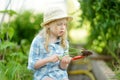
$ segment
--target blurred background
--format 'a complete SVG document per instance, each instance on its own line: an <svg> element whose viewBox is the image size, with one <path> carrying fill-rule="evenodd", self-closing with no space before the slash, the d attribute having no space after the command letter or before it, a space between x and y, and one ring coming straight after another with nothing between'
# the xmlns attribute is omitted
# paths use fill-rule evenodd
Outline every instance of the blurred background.
<svg viewBox="0 0 120 80"><path fill-rule="evenodd" d="M1 80L32 80L32 72L27 69L27 64L30 45L34 37L42 28L40 25L42 22L43 16L43 12L45 8L53 6L58 6L62 7L65 11L67 11L69 15L74 17L73 21L68 24L69 27L68 31L68 35L70 44L70 51L72 56L76 56L80 52L81 48L86 48L84 49L90 50L100 56L92 57L92 59L97 59L104 60L105 62L115 74L115 78L118 80L120 79L120 49L120 0L0 0L0 76ZM78 79L70 79L73 80L95 80L93 79L80 79L76 78ZM71 66L74 64L70 65Z"/></svg>

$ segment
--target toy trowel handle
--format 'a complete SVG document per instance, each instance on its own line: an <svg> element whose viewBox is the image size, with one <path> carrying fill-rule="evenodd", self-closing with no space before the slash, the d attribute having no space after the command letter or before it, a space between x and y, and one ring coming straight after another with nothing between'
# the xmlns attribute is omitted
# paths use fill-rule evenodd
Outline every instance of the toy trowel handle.
<svg viewBox="0 0 120 80"><path fill-rule="evenodd" d="M81 51L82 55L79 55L72 58L72 60L75 60L84 58L88 56L92 55L92 52L88 50L85 50Z"/></svg>
<svg viewBox="0 0 120 80"><path fill-rule="evenodd" d="M86 56L82 56L78 55L80 56L76 56L71 59L73 60L77 60L85 57Z"/></svg>

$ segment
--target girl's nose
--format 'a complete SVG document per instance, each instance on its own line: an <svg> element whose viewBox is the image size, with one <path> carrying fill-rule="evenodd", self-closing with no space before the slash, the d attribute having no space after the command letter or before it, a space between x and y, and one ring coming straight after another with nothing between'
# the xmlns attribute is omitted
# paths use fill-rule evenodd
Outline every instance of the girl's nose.
<svg viewBox="0 0 120 80"><path fill-rule="evenodd" d="M61 28L63 31L66 27L67 26L63 24L61 27Z"/></svg>

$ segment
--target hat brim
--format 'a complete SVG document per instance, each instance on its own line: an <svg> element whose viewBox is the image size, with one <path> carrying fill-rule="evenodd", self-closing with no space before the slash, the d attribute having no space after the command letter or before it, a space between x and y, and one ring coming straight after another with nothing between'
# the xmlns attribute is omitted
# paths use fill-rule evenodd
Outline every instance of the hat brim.
<svg viewBox="0 0 120 80"><path fill-rule="evenodd" d="M65 18L69 21L72 21L73 19L73 17L68 16L66 17L57 17L55 18L42 23L41 24L42 27L49 23L54 21L57 20Z"/></svg>

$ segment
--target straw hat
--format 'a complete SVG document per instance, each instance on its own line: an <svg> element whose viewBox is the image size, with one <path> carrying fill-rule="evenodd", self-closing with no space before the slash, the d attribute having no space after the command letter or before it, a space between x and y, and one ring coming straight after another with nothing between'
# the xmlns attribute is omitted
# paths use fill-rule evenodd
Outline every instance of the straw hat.
<svg viewBox="0 0 120 80"><path fill-rule="evenodd" d="M67 11L66 13L62 8L54 7L55 8L50 8L46 10L43 14L43 24L42 22L41 26L44 26L49 23L55 20L62 19L63 18L67 18L69 21L73 19L73 18L67 15Z"/></svg>

